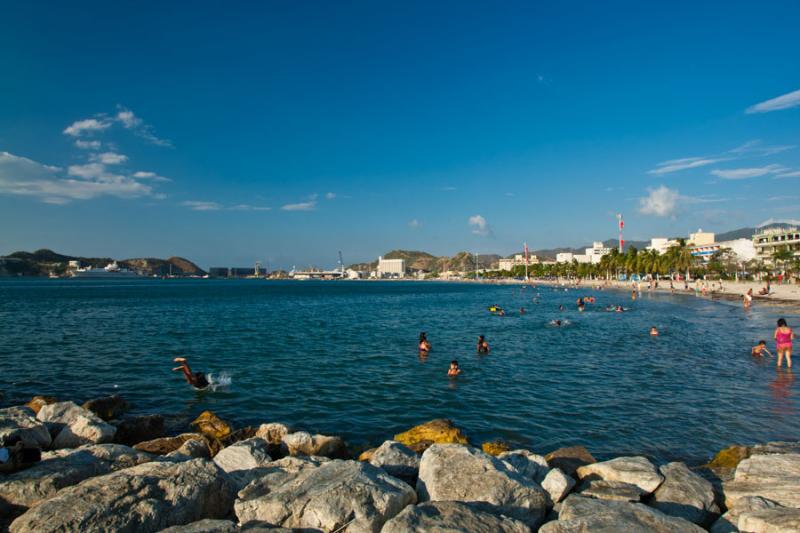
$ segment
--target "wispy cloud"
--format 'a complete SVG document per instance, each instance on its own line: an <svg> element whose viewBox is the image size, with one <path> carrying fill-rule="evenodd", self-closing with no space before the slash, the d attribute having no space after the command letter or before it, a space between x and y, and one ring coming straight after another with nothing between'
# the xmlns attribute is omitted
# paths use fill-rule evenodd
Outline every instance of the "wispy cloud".
<svg viewBox="0 0 800 533"><path fill-rule="evenodd" d="M87 200L104 196L111 196L121 198L135 198L154 195L152 187L129 176L109 172L103 163L90 163L83 165L74 165L69 167L65 177L61 168L42 164L33 160L6 152L0 152L0 194L27 196L37 198L45 203L58 204L65 204L75 200Z"/></svg>
<svg viewBox="0 0 800 533"><path fill-rule="evenodd" d="M255 206L247 204L239 204L230 207L229 209L235 211L269 211L273 209L271 207L263 206Z"/></svg>
<svg viewBox="0 0 800 533"><path fill-rule="evenodd" d="M780 219L770 218L757 225L758 228L765 226L776 224L785 224L793 226L800 226L800 220L796 219Z"/></svg>
<svg viewBox="0 0 800 533"><path fill-rule="evenodd" d="M699 157L688 157L690 158L675 159L662 162L657 164L655 168L647 172L648 174L655 175L661 175L688 169L696 168L728 160L730 158L720 157L709 158Z"/></svg>
<svg viewBox="0 0 800 533"><path fill-rule="evenodd" d="M102 163L106 165L115 165L120 164L125 162L129 159L126 155L120 154L113 152L103 152L105 153L93 154L89 157L91 161L96 161Z"/></svg>
<svg viewBox="0 0 800 533"><path fill-rule="evenodd" d="M711 171L712 175L728 180L737 180L746 179L763 176L771 174L776 174L788 170L783 166L775 164L772 164L761 167L740 168L732 169L715 169Z"/></svg>
<svg viewBox="0 0 800 533"><path fill-rule="evenodd" d="M413 229L418 229L422 227L422 223L417 219L411 219L413 220L409 221L408 226Z"/></svg>
<svg viewBox="0 0 800 533"><path fill-rule="evenodd" d="M325 194L325 198L328 200L333 200L337 198L337 194L333 192L328 192Z"/></svg>
<svg viewBox="0 0 800 533"><path fill-rule="evenodd" d="M769 156L796 148L796 145L765 145L760 139L756 139L747 142L729 151L730 153L748 155Z"/></svg>
<svg viewBox="0 0 800 533"><path fill-rule="evenodd" d="M219 203L210 201L193 201L184 201L180 204L192 210L197 211L216 211L221 209L222 207Z"/></svg>
<svg viewBox="0 0 800 533"><path fill-rule="evenodd" d="M777 97L758 103L746 109L746 114L762 113L788 109L800 106L800 90L796 90Z"/></svg>
<svg viewBox="0 0 800 533"><path fill-rule="evenodd" d="M164 182L171 181L170 179L157 174L153 172L145 171L136 171L132 176L137 179L150 180L155 181L159 181Z"/></svg>
<svg viewBox="0 0 800 533"><path fill-rule="evenodd" d="M111 126L112 122L106 119L100 119L90 118L92 119L87 119L76 121L63 130L63 133L70 136L77 137L105 130Z"/></svg>
<svg viewBox="0 0 800 533"><path fill-rule="evenodd" d="M118 106L118 112L112 116L105 114L99 114L94 118L85 119L76 121L63 130L63 134L74 137L81 137L105 131L115 124L121 125L124 129L132 131L136 135L155 145L167 147L172 147L171 141L156 136L151 125L146 123L132 111L122 106ZM83 149L100 149L100 141L84 141L76 142L76 146Z"/></svg>
<svg viewBox="0 0 800 533"><path fill-rule="evenodd" d="M91 141L78 139L74 143L76 147L80 149L91 150L97 150L101 148L101 142L96 140Z"/></svg>
<svg viewBox="0 0 800 533"><path fill-rule="evenodd" d="M317 205L318 194L313 194L309 196L309 200L304 202L292 203L283 205L280 209L284 211L312 211L316 209Z"/></svg>
<svg viewBox="0 0 800 533"><path fill-rule="evenodd" d="M472 233L476 235L483 236L489 236L491 233L491 229L489 225L484 217L480 215L475 215L468 218L468 224L472 229Z"/></svg>
<svg viewBox="0 0 800 533"><path fill-rule="evenodd" d="M800 177L800 170L790 170L792 171L783 172L776 175L775 178L789 178Z"/></svg>
<svg viewBox="0 0 800 533"><path fill-rule="evenodd" d="M449 192L456 191L457 189L456 187L452 186L444 186L439 189L442 191Z"/></svg>
<svg viewBox="0 0 800 533"><path fill-rule="evenodd" d="M116 115L116 120L121 123L124 128L132 131L136 135L155 145L166 147L173 147L172 142L166 139L161 138L155 135L152 126L146 123L139 117L135 115L133 111L122 106L118 106L118 111Z"/></svg>

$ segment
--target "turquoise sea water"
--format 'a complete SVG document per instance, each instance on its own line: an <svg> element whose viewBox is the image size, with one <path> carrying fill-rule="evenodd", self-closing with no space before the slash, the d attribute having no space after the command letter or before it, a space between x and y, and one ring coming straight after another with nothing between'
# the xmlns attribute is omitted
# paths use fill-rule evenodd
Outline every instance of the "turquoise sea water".
<svg viewBox="0 0 800 533"><path fill-rule="evenodd" d="M728 444L800 438L800 405L794 373L776 372L773 359L762 362L749 357L749 348L761 337L770 341L776 318L783 316L796 327L800 322L797 308L758 307L746 313L740 305L687 296L645 294L635 303L623 292L424 282L306 282L182 280L0 280L0 386L2 406L23 403L36 393L80 401L118 391L132 403L134 413L163 413L186 421L208 408L240 425L280 421L314 432L340 435L357 444L377 443L410 426L437 417L450 417L476 442L498 437L543 453L564 445L583 444L599 457L634 452L662 460L677 458L698 463ZM187 356L194 369L230 376L231 386L197 393L172 369L174 356ZM416 347L419 331L426 331L433 348L427 360L419 360ZM493 348L489 356L477 356L474 341L484 333ZM591 293L598 301L579 314L574 300ZM446 376L449 360L458 359L464 374L452 380ZM496 303L509 310L509 317L491 316L486 307ZM621 314L602 311L606 305L621 303L632 310ZM562 329L547 324L558 317L571 323ZM652 339L647 332L655 324L662 335Z"/></svg>

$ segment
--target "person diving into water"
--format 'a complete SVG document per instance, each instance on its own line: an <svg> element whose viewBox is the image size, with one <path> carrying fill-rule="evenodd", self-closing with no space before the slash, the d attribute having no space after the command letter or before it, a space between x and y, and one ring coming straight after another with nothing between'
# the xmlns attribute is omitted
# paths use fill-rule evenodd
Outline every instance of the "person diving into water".
<svg viewBox="0 0 800 533"><path fill-rule="evenodd" d="M177 357L173 360L181 365L172 369L174 371L182 371L188 383L197 389L203 389L209 386L210 384L209 380L203 372L192 372L186 358L181 357Z"/></svg>

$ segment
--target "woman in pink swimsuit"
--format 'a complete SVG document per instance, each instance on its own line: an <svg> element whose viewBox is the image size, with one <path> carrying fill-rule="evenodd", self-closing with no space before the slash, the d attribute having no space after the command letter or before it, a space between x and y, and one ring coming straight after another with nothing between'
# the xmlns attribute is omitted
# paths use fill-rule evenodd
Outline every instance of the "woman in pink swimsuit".
<svg viewBox="0 0 800 533"><path fill-rule="evenodd" d="M785 354L787 363L787 367L791 369L792 340L796 337L791 328L789 328L785 319L782 318L777 320L777 326L774 333L774 338L776 342L777 360L777 366L781 367L782 361Z"/></svg>

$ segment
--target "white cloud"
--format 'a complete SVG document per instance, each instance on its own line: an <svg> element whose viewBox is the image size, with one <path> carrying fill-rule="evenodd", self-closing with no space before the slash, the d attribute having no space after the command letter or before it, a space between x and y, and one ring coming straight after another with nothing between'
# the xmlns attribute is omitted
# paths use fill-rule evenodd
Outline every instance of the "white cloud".
<svg viewBox="0 0 800 533"><path fill-rule="evenodd" d="M672 190L663 185L655 189L650 190L648 196L639 199L639 212L643 214L660 216L663 217L673 215L677 208L680 196L677 190Z"/></svg>
<svg viewBox="0 0 800 533"><path fill-rule="evenodd" d="M68 167L67 175L75 177L63 177L61 168L41 164L30 159L14 155L7 152L0 152L0 194L18 195L35 197L46 203L57 204L64 204L74 200L86 200L104 196L112 196L122 198L134 198L152 195L153 191L151 187L128 177L107 172L104 165L96 163Z"/></svg>
<svg viewBox="0 0 800 533"><path fill-rule="evenodd" d="M229 207L230 210L239 211L269 211L273 208L264 206L254 206L247 204L240 204Z"/></svg>
<svg viewBox="0 0 800 533"><path fill-rule="evenodd" d="M411 219L413 220L409 221L408 226L413 229L417 229L422 227L422 223L417 219Z"/></svg>
<svg viewBox="0 0 800 533"><path fill-rule="evenodd" d="M452 186L444 186L439 189L442 191L449 192L456 191L457 189L456 187Z"/></svg>
<svg viewBox="0 0 800 533"><path fill-rule="evenodd" d="M711 171L712 175L728 180L734 180L747 179L766 175L779 173L788 170L780 165L772 164L767 166L759 167L728 169L715 169Z"/></svg>
<svg viewBox="0 0 800 533"><path fill-rule="evenodd" d="M113 165L120 164L125 162L129 159L126 155L120 154L113 152L106 152L98 154L93 154L89 157L91 161L96 161L102 163L106 165Z"/></svg>
<svg viewBox="0 0 800 533"><path fill-rule="evenodd" d="M332 200L336 198L337 198L337 194L333 192L329 192L325 194L325 198L328 200Z"/></svg>
<svg viewBox="0 0 800 533"><path fill-rule="evenodd" d="M657 164L655 169L648 171L648 174L659 175L675 172L688 169L696 168L719 162L728 160L728 158L715 158L693 157L678 159L665 161Z"/></svg>
<svg viewBox="0 0 800 533"><path fill-rule="evenodd" d="M180 204L192 210L197 211L216 211L222 208L217 202L205 201L184 201Z"/></svg>
<svg viewBox="0 0 800 533"><path fill-rule="evenodd" d="M746 111L747 114L762 113L787 109L800 106L800 90L796 90L768 100L761 102L750 107Z"/></svg>
<svg viewBox="0 0 800 533"><path fill-rule="evenodd" d="M117 120L121 122L124 128L131 129L139 126L142 124L142 120L136 116L130 109L120 108L116 116Z"/></svg>
<svg viewBox="0 0 800 533"><path fill-rule="evenodd" d="M761 140L756 139L747 142L740 146L730 150L729 153L742 154L745 156L751 155L760 156L769 156L796 148L796 145L776 145L772 146L763 144Z"/></svg>
<svg viewBox="0 0 800 533"><path fill-rule="evenodd" d="M775 176L775 178L789 178L800 177L800 170L796 170L798 171L789 171L780 173Z"/></svg>
<svg viewBox="0 0 800 533"><path fill-rule="evenodd" d="M308 201L304 202L295 203L287 204L283 205L280 209L286 211L311 211L316 209L317 205L318 194L313 194L308 197Z"/></svg>
<svg viewBox="0 0 800 533"><path fill-rule="evenodd" d="M104 119L97 120L99 119L90 119L80 120L73 123L64 130L63 133L74 137L79 137L85 134L102 131L110 127L112 123Z"/></svg>
<svg viewBox="0 0 800 533"><path fill-rule="evenodd" d="M483 236L487 236L491 234L491 229L486 220L483 216L479 215L475 215L468 218L468 223L471 228L472 226L472 233L476 235Z"/></svg>
<svg viewBox="0 0 800 533"><path fill-rule="evenodd" d="M77 139L75 142L75 146L80 149L93 150L97 150L101 148L101 142L96 140L90 141Z"/></svg>
<svg viewBox="0 0 800 533"><path fill-rule="evenodd" d="M170 181L170 179L159 175L153 172L145 171L137 171L131 176L137 179L140 179L165 182Z"/></svg>

